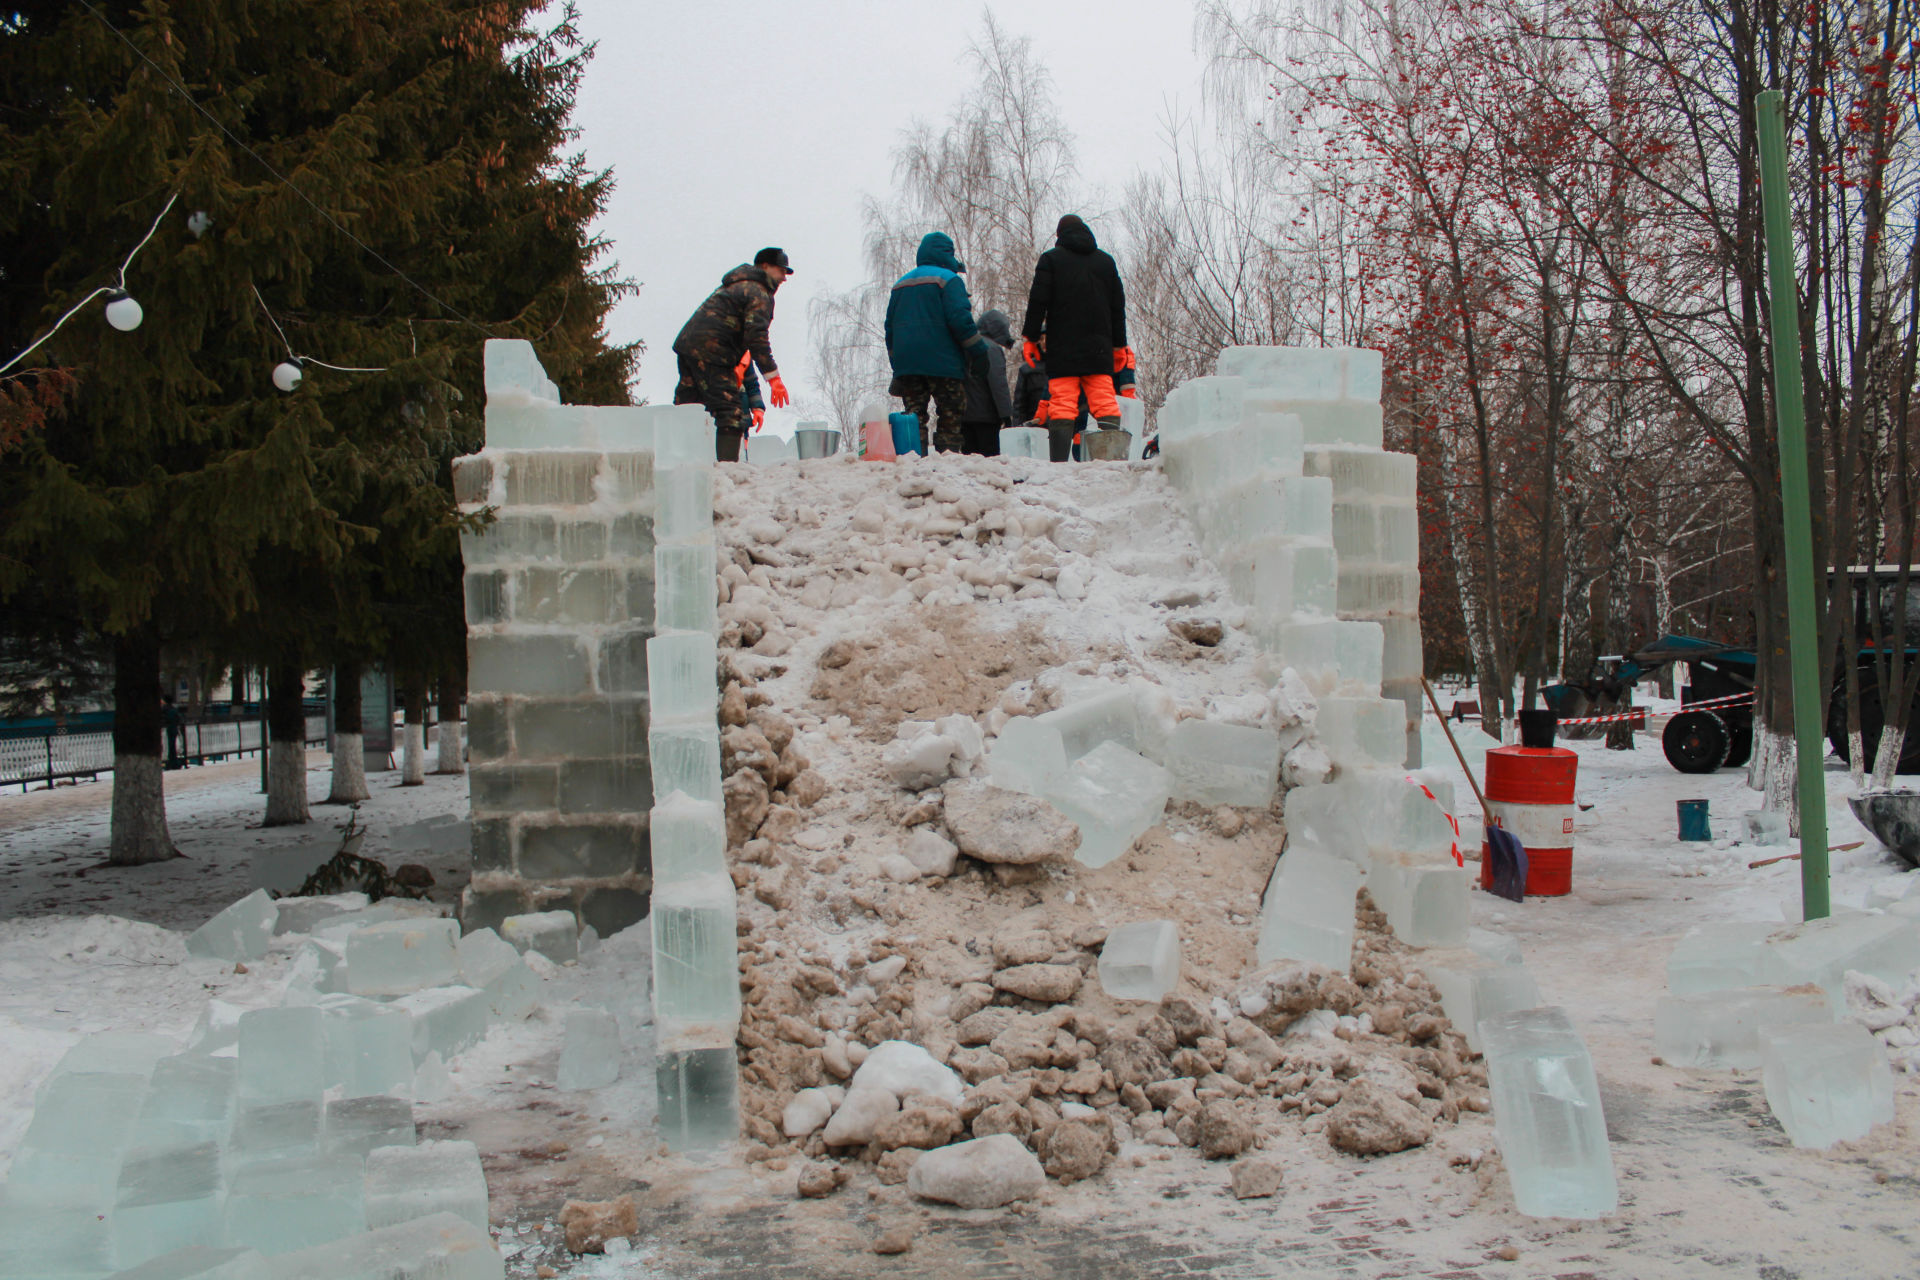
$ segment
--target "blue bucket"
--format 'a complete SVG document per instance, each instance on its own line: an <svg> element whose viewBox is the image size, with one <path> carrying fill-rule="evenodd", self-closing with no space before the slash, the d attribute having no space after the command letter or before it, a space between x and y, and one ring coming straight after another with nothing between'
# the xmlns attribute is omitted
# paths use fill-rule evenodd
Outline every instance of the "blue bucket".
<svg viewBox="0 0 1920 1280"><path fill-rule="evenodd" d="M915 414L904 412L897 412L889 414L889 422L896 456L908 453L923 453L921 445L921 423Z"/></svg>
<svg viewBox="0 0 1920 1280"><path fill-rule="evenodd" d="M1709 802L1705 799L1677 800L1678 830L1678 840L1685 842L1706 842L1712 839L1709 818Z"/></svg>

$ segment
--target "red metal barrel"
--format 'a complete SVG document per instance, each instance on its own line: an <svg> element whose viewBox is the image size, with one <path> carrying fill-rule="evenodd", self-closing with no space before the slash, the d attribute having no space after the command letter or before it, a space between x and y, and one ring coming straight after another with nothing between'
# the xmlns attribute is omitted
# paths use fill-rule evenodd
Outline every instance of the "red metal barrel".
<svg viewBox="0 0 1920 1280"><path fill-rule="evenodd" d="M1497 823L1517 837L1529 856L1525 893L1542 896L1560 896L1570 892L1575 807L1574 796L1578 759L1576 752L1560 748L1540 749L1503 745L1486 752L1484 795ZM1481 885L1490 889L1492 880L1490 852L1483 846Z"/></svg>

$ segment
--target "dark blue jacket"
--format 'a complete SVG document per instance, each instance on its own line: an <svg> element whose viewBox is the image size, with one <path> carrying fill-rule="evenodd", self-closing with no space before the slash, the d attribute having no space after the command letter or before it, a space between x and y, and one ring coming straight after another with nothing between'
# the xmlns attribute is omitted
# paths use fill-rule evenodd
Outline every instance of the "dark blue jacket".
<svg viewBox="0 0 1920 1280"><path fill-rule="evenodd" d="M986 341L977 330L967 289L960 276L965 266L955 257L953 243L947 235L935 231L923 238L915 258L918 265L892 287L885 323L885 337L893 374L964 379L970 366L986 362Z"/></svg>

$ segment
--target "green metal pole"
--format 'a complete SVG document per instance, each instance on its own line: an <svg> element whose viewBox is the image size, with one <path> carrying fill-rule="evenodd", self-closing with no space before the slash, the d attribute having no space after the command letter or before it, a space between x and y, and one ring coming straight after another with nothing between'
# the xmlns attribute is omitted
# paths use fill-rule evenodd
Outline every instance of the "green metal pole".
<svg viewBox="0 0 1920 1280"><path fill-rule="evenodd" d="M1820 677L1808 457L1797 311L1797 276L1791 226L1783 94L1772 89L1758 94L1755 101L1770 291L1774 394L1781 470L1800 827L1803 919L1825 918L1830 912L1823 727L1826 701Z"/></svg>

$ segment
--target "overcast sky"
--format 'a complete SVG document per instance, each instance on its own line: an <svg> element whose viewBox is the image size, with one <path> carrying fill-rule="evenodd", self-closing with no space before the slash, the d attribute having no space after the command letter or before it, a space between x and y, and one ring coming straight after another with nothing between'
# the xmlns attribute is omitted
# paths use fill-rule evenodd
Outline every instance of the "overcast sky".
<svg viewBox="0 0 1920 1280"><path fill-rule="evenodd" d="M1054 78L1066 125L1076 135L1082 180L1116 197L1137 169L1159 167L1168 108L1189 112L1199 105L1201 64L1192 49L1193 8L1187 0L1057 0L979 5L912 0L736 0L732 3L667 5L646 0L579 0L585 36L599 45L575 112L589 162L614 169L617 185L599 229L611 240L620 268L643 287L611 315L612 337L645 342L636 389L654 403L670 400L676 375L670 346L681 324L728 270L768 244L786 248L798 273L780 292L771 342L784 377L796 398L812 390L806 307L816 290L846 290L860 277L862 198L892 193L892 152L911 121L942 121L973 78L966 51L989 7L1007 34L1029 36Z"/></svg>

